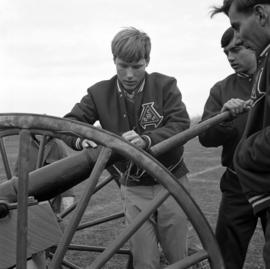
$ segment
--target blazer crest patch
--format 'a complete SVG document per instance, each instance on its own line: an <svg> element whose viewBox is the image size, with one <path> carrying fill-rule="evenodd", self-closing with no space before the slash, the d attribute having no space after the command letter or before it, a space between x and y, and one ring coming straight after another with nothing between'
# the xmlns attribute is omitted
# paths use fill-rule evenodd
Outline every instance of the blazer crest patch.
<svg viewBox="0 0 270 269"><path fill-rule="evenodd" d="M162 116L158 113L154 107L154 102L150 102L148 103L142 104L142 111L140 117L139 122L142 128L145 129L149 126L155 126L156 129L159 126L163 119L163 116Z"/></svg>

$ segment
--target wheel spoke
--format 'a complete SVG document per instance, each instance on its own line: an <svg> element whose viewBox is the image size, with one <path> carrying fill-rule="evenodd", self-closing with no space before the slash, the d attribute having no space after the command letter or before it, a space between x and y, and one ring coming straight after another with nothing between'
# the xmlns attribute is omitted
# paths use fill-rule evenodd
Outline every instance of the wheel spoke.
<svg viewBox="0 0 270 269"><path fill-rule="evenodd" d="M12 173L10 167L10 166L7 155L4 142L2 137L0 137L0 148L2 159L4 166L7 178L7 179L11 179L12 175Z"/></svg>
<svg viewBox="0 0 270 269"><path fill-rule="evenodd" d="M101 151L99 155L96 163L88 180L86 185L85 190L76 208L71 220L66 228L63 236L56 251L55 255L49 268L60 268L61 262L65 254L68 245L69 245L78 226L85 210L90 200L92 195L94 192L99 179L111 155L111 149L102 147Z"/></svg>
<svg viewBox="0 0 270 269"><path fill-rule="evenodd" d="M63 259L62 264L63 265L68 268L71 269L80 269L82 268L70 262L65 259ZM48 256L49 258L53 258L54 254L50 252L49 251Z"/></svg>
<svg viewBox="0 0 270 269"><path fill-rule="evenodd" d="M105 217L97 219L93 221L84 223L79 226L78 225L77 231L80 230L91 227L107 222L120 218L125 217L124 212L119 212L121 213L118 213Z"/></svg>
<svg viewBox="0 0 270 269"><path fill-rule="evenodd" d="M45 146L47 141L47 137L44 135L43 135L40 142L38 153L37 159L36 168L37 169L43 166L44 162L44 158Z"/></svg>
<svg viewBox="0 0 270 269"><path fill-rule="evenodd" d="M104 251L105 249L105 247L94 246L80 245L78 245L72 244L68 246L69 251L70 250L81 251L85 251L100 252L100 253ZM116 253L116 254L131 255L131 251L128 249L119 249Z"/></svg>
<svg viewBox="0 0 270 269"><path fill-rule="evenodd" d="M101 189L113 180L113 176L109 174L106 178L103 179L101 183L97 184L97 185L94 192L95 193ZM68 208L60 214L60 217L63 218L67 216L69 214L76 208L77 204L76 202L74 203Z"/></svg>
<svg viewBox="0 0 270 269"><path fill-rule="evenodd" d="M26 130L22 130L20 134L20 139L19 156L21 156L18 163L18 192L17 196L18 204L17 227L17 250L16 261L18 268L22 269L26 269L27 251L27 224L28 210L27 206L28 196L28 178L29 162L30 140L30 132Z"/></svg>
<svg viewBox="0 0 270 269"><path fill-rule="evenodd" d="M204 250L200 250L194 254L183 259L173 264L166 267L165 269L185 269L206 259L209 257L208 253Z"/></svg>
<svg viewBox="0 0 270 269"><path fill-rule="evenodd" d="M86 267L88 268L95 269L103 268L102 267L113 255L142 225L159 206L168 198L169 194L169 193L166 189L164 192L160 192L148 205L146 209L139 213L133 222L133 223L128 226L118 237L115 241L111 243L109 247L100 255L97 258L90 267Z"/></svg>

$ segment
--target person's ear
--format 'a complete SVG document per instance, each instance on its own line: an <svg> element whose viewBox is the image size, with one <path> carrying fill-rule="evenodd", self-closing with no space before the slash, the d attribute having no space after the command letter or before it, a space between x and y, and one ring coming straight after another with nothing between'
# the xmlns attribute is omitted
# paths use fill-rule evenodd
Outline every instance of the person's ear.
<svg viewBox="0 0 270 269"><path fill-rule="evenodd" d="M256 17L258 22L261 26L265 27L265 24L266 26L268 19L269 21L269 13L268 13L265 5L264 5L259 4L254 6L254 13Z"/></svg>

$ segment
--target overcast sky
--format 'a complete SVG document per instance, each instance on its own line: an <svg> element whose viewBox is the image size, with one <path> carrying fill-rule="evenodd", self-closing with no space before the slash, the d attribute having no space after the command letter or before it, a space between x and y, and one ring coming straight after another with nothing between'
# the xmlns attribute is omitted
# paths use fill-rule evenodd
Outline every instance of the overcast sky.
<svg viewBox="0 0 270 269"><path fill-rule="evenodd" d="M110 78L115 74L115 70L110 49L110 43L113 37L122 27L133 26L147 32L151 38L152 42L151 60L147 72L159 72L176 77L190 116L201 115L205 101L213 84L233 72L228 63L220 47L220 37L229 25L228 19L221 14L212 19L208 15L212 5L221 4L223 0L195 0L191 1L179 0L139 0L133 1L119 0L0 0L0 113L11 112L21 112L47 114L60 117L67 113L86 93L86 89L97 81Z"/></svg>

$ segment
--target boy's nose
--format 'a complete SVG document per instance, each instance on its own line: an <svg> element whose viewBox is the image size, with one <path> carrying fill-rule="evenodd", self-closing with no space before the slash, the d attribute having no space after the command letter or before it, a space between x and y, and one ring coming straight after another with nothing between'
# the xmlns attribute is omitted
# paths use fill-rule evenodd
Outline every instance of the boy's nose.
<svg viewBox="0 0 270 269"><path fill-rule="evenodd" d="M126 73L127 78L132 78L133 76L133 72L132 68L127 68Z"/></svg>

